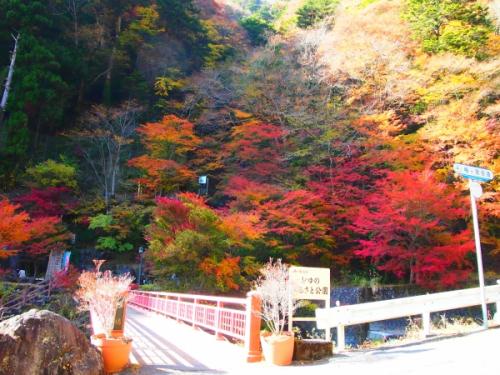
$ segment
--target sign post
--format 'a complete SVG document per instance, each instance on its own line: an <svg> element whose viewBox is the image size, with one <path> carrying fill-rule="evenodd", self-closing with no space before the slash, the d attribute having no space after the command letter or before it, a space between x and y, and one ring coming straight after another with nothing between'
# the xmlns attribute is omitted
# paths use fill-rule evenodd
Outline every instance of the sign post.
<svg viewBox="0 0 500 375"><path fill-rule="evenodd" d="M292 286L292 294L290 297L290 307L292 304L293 300L323 300L325 304L324 308L330 308L330 268L301 267L291 266L289 270L289 275ZM289 331L292 331L294 321L316 321L316 317L294 317L290 312L289 317ZM330 330L328 327L325 331L325 340L331 341Z"/></svg>
<svg viewBox="0 0 500 375"><path fill-rule="evenodd" d="M463 177L469 179L469 184L471 204L472 213L477 262L478 266L478 275L480 290L483 321L483 327L488 329L488 323L487 308L486 304L483 266L478 219L476 199L480 198L482 194L482 189L479 182L486 182L493 179L493 173L486 169L455 163L454 166L454 171L461 175Z"/></svg>

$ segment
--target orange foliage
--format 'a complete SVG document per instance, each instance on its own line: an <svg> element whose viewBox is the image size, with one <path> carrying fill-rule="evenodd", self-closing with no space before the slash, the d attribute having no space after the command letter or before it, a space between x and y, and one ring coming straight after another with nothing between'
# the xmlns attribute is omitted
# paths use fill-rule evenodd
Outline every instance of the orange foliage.
<svg viewBox="0 0 500 375"><path fill-rule="evenodd" d="M12 204L4 197L0 202L0 259L12 255L12 248L16 248L22 243L26 241L30 238L30 233L26 230L28 225L29 215L23 211L18 214L19 205ZM6 251L5 248L9 248L9 251Z"/></svg>
<svg viewBox="0 0 500 375"><path fill-rule="evenodd" d="M373 135L378 136L382 135L389 136L393 136L401 134L405 129L405 125L401 123L400 118L399 120L393 110L375 114L362 116L353 122L353 126L360 132L369 136Z"/></svg>
<svg viewBox="0 0 500 375"><path fill-rule="evenodd" d="M141 141L149 153L132 159L127 163L131 166L142 170L146 175L135 180L149 193L156 192L166 192L177 191L182 186L195 179L195 173L186 166L184 162L187 153L191 152L197 148L201 141L194 133L194 127L192 123L188 121L177 117L173 115L163 116L161 121L154 123L146 123L139 127L138 132L141 136Z"/></svg>
<svg viewBox="0 0 500 375"><path fill-rule="evenodd" d="M166 115L161 121L153 123L147 123L140 126L138 132L142 137L142 141L146 148L154 153L157 152L161 154L166 151L164 146L169 145L174 149L168 150L176 154L183 154L194 149L201 141L194 133L194 128L192 123L173 115Z"/></svg>
<svg viewBox="0 0 500 375"><path fill-rule="evenodd" d="M253 209L271 197L282 193L282 190L278 187L273 185L260 183L249 180L242 176L238 175L230 178L224 191L225 194L234 199L230 204L231 208L242 210L248 210Z"/></svg>
<svg viewBox="0 0 500 375"><path fill-rule="evenodd" d="M68 234L59 228L60 219L56 217L41 217L33 219L24 211L19 212L19 205L12 204L5 198L0 201L0 259L8 257L19 251L24 251L31 255L36 255L46 253L53 249L61 247L63 241L67 240Z"/></svg>
<svg viewBox="0 0 500 375"><path fill-rule="evenodd" d="M202 261L199 266L201 271L205 273L208 277L214 275L216 280L216 284L222 289L239 290L240 286L235 282L235 278L237 278L240 274L240 268L239 264L240 260L240 257L231 257L226 254L226 257L217 263L213 258L207 258Z"/></svg>
<svg viewBox="0 0 500 375"><path fill-rule="evenodd" d="M137 178L136 182L140 183L147 191L165 190L174 190L182 184L195 178L196 174L184 165L180 164L173 160L151 158L147 155L143 155L130 160L128 164L133 167L143 170L148 176Z"/></svg>
<svg viewBox="0 0 500 375"><path fill-rule="evenodd" d="M236 212L222 217L221 229L236 243L242 243L246 239L254 240L260 238L264 232L262 227L259 225L260 217L254 213L248 213Z"/></svg>

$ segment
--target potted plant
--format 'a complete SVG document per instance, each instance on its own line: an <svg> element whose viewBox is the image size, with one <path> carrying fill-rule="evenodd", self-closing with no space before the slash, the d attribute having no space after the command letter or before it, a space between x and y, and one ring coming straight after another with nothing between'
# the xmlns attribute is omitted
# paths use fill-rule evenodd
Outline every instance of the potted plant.
<svg viewBox="0 0 500 375"><path fill-rule="evenodd" d="M260 295L262 303L260 315L265 322L269 331L261 333L261 343L264 356L267 361L273 364L280 365L289 365L292 361L294 345L294 338L293 333L284 330L290 316L299 305L292 300L292 286L289 277L288 266L282 263L280 259L273 263L272 258L261 271L261 276L256 282L256 289Z"/></svg>
<svg viewBox="0 0 500 375"><path fill-rule="evenodd" d="M129 274L117 276L113 276L111 271L100 272L100 267L104 261L94 261L96 265L95 271L83 271L78 280L79 289L75 293L80 305L81 310L89 310L93 321L94 333L91 338L92 343L100 350L103 356L104 365L106 373L111 373L118 372L128 365L132 339L120 335L118 336L113 334L113 330L117 311L119 305L124 306L126 300L128 296L129 287L133 279Z"/></svg>

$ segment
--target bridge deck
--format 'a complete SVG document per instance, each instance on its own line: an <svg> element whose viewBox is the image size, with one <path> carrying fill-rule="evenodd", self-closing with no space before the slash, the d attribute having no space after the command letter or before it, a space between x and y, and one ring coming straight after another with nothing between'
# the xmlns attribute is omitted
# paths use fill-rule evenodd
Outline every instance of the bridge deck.
<svg viewBox="0 0 500 375"><path fill-rule="evenodd" d="M235 371L246 365L243 346L223 341L216 340L215 336L176 321L129 305L127 312L127 316L125 328L125 334L133 338L133 349L131 357L131 363L141 365L141 372L154 374L168 373L172 371L187 372L191 371L195 372L224 373Z"/></svg>

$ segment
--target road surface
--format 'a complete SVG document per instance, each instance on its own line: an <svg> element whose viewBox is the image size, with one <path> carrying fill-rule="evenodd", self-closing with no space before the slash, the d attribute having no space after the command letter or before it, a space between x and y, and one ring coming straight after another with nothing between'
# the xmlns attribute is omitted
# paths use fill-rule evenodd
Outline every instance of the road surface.
<svg viewBox="0 0 500 375"><path fill-rule="evenodd" d="M134 337L132 360L136 365L122 374L124 375L134 374L147 375L184 374L256 374L261 375L274 374L301 374L364 375L368 374L399 375L500 375L500 328L471 333L463 336L438 340L434 339L418 344L366 351L348 352L320 363L308 364L296 364L285 367L272 366L265 363L249 364L245 362L243 347L224 341L217 341L215 337L204 332L155 314L130 308L127 313L126 334Z"/></svg>

